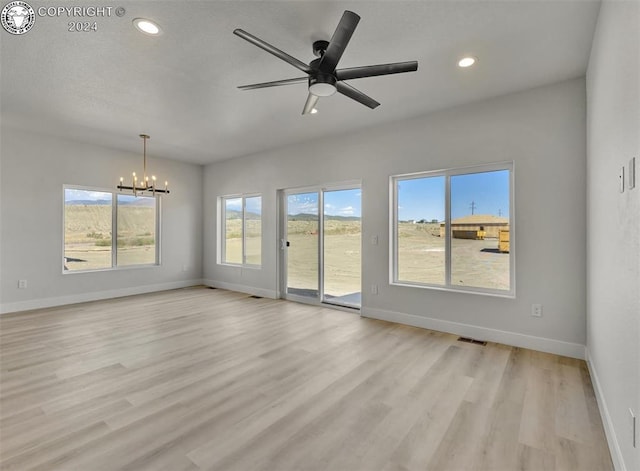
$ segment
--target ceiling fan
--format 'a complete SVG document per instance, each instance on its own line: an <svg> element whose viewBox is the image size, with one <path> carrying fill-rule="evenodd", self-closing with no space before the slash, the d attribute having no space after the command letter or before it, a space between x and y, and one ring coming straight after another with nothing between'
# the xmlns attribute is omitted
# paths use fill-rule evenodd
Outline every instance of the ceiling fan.
<svg viewBox="0 0 640 471"><path fill-rule="evenodd" d="M319 98L333 95L336 91L372 109L381 104L343 81L347 80L368 77L416 71L418 66L417 61L402 62L340 69L336 68L360 19L359 15L347 10L343 15L330 41L319 40L313 43L313 54L319 58L311 61L308 65L277 48L241 29L235 29L234 34L240 37L288 63L307 74L307 76L275 81L246 85L238 87L243 90L248 90L293 84L308 81L308 96L302 114L304 115L314 112Z"/></svg>

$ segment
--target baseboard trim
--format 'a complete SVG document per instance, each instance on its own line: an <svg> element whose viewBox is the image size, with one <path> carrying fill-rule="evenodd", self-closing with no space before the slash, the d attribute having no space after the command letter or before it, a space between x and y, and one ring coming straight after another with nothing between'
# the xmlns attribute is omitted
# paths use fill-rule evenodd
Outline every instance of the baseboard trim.
<svg viewBox="0 0 640 471"><path fill-rule="evenodd" d="M584 345L551 339L532 336L518 333L487 328L483 327L398 312L363 307L360 314L364 317L389 321L468 337L524 348L585 360L585 349Z"/></svg>
<svg viewBox="0 0 640 471"><path fill-rule="evenodd" d="M5 314L24 311L88 302L154 292L163 291L200 285L204 284L202 279L189 280L131 287L127 288L94 292L63 296L0 304L0 314Z"/></svg>
<svg viewBox="0 0 640 471"><path fill-rule="evenodd" d="M613 424L601 386L595 367L591 360L588 348L585 348L585 355L588 368L591 377L598 406L603 422L604 429L615 470L618 471L627 471L624 460Z"/></svg>
<svg viewBox="0 0 640 471"><path fill-rule="evenodd" d="M272 290L234 283L231 283L223 281L204 279L201 283L207 286L234 291L267 298L278 299L278 294L276 290Z"/></svg>

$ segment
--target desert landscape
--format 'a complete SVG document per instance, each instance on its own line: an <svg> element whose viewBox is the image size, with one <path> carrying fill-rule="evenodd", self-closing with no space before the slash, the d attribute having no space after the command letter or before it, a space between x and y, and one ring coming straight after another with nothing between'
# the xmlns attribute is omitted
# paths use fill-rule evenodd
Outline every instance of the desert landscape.
<svg viewBox="0 0 640 471"><path fill-rule="evenodd" d="M410 283L445 284L445 239L440 236L440 223L419 223L399 222L398 227L398 255L399 261L398 280ZM451 281L453 285L503 290L509 290L510 274L509 254L498 252L498 238L488 238L480 240L452 238L452 261Z"/></svg>
<svg viewBox="0 0 640 471"><path fill-rule="evenodd" d="M110 268L112 256L112 209L110 204L87 204L80 201L65 205L65 247L64 256L66 260L64 264L66 270L72 271ZM117 213L118 231L117 237L118 257L118 266L155 263L155 207L149 205L149 198L139 199L139 203L119 204Z"/></svg>
<svg viewBox="0 0 640 471"><path fill-rule="evenodd" d="M330 216L325 218L324 244L325 264L324 290L326 295L341 296L359 292L361 288L361 219ZM440 223L416 223L402 222L398 224L399 280L408 283L443 284L445 279L444 257L445 239L440 236ZM509 290L510 277L509 254L498 252L498 240L493 237L482 240L452 239L452 285L503 290ZM318 289L318 241L319 235L317 217L310 215L289 216L288 225L288 284L290 288L313 291ZM240 219L227 220L227 235L238 235L227 240L228 256L239 260L241 256ZM257 235L247 231L247 249L258 246Z"/></svg>
<svg viewBox="0 0 640 471"><path fill-rule="evenodd" d="M111 206L98 204L65 204L65 265L68 270L87 270L111 267ZM326 295L338 297L361 292L361 220L356 217L326 216L325 221L324 241L325 264L324 290ZM444 262L445 240L440 234L440 224L432 222L417 223L401 221L398 225L398 251L399 263L398 278L401 282L442 285L445 278ZM482 240L454 239L452 241L452 283L456 285L503 290L509 290L509 254L497 252L498 240L491 238ZM316 216L302 214L288 217L288 286L299 290L318 290L318 222ZM155 239L154 208L145 204L130 203L118 206L118 265L151 264L155 262ZM261 265L262 232L260 215L247 213L245 224L246 264ZM239 214L229 213L226 222L226 263L242 263L242 220Z"/></svg>

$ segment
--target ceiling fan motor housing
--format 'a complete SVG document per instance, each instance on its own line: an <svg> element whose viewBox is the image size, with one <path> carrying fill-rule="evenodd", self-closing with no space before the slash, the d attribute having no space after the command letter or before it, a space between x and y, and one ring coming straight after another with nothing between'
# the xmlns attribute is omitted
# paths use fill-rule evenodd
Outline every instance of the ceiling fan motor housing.
<svg viewBox="0 0 640 471"><path fill-rule="evenodd" d="M313 53L316 57L320 57L321 58L324 54L329 45L329 42L325 40L317 40L312 44Z"/></svg>

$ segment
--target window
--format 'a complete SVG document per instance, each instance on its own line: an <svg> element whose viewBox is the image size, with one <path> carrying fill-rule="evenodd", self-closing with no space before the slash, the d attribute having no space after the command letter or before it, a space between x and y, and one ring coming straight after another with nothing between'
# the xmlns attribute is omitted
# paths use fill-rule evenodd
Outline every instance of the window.
<svg viewBox="0 0 640 471"><path fill-rule="evenodd" d="M156 207L157 201L155 197L117 194L117 266L125 266L151 264L156 264L156 246L157 212Z"/></svg>
<svg viewBox="0 0 640 471"><path fill-rule="evenodd" d="M513 240L510 236L513 232L513 163L504 163L461 169L455 169L391 177L393 214L392 223L392 283L396 284L476 292L508 296L513 296L515 292L515 281Z"/></svg>
<svg viewBox="0 0 640 471"><path fill-rule="evenodd" d="M107 191L64 187L64 272L108 269L119 267L158 264L159 254L157 241L158 229L158 199L154 197L126 195Z"/></svg>
<svg viewBox="0 0 640 471"><path fill-rule="evenodd" d="M250 265L261 265L261 197L258 196L244 198L244 263Z"/></svg>
<svg viewBox="0 0 640 471"><path fill-rule="evenodd" d="M230 196L221 198L221 233L220 244L221 262L227 264L253 266L261 266L261 258L262 231L261 222L262 218L261 201L261 196Z"/></svg>
<svg viewBox="0 0 640 471"><path fill-rule="evenodd" d="M112 230L113 210L113 199L111 193L70 188L65 188L64 193L64 270L92 270L109 268L113 266Z"/></svg>
<svg viewBox="0 0 640 471"><path fill-rule="evenodd" d="M225 263L234 264L243 264L243 210L242 198L226 198L224 201L224 231L225 235L224 254L223 259Z"/></svg>

